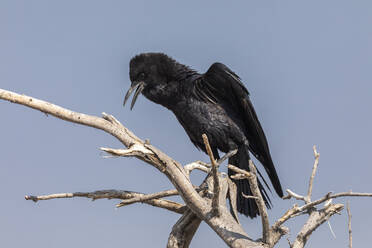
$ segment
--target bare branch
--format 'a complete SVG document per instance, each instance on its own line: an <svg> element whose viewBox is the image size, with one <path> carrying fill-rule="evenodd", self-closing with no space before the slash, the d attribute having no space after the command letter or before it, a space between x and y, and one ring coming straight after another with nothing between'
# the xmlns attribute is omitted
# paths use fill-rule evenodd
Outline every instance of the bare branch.
<svg viewBox="0 0 372 248"><path fill-rule="evenodd" d="M167 248L188 248L194 235L198 228L201 222L201 221L189 208L177 222L173 227L168 239Z"/></svg>
<svg viewBox="0 0 372 248"><path fill-rule="evenodd" d="M176 223L173 227L168 239L167 248L188 248L195 233L201 223L201 219L194 213L188 208L183 215ZM198 188L202 189L207 189L209 176L207 176ZM202 190L198 193L202 198L208 194L208 190Z"/></svg>
<svg viewBox="0 0 372 248"><path fill-rule="evenodd" d="M184 168L177 162L147 142L144 142L127 129L117 120L113 116L103 113L101 118L71 111L50 103L33 98L0 89L0 98L36 109L61 119L100 129L112 135L125 145L129 149L119 149L103 148L103 150L115 156L134 156L152 165L167 176L176 188L185 202L187 207L178 203L156 198L166 196L160 192L155 194L145 195L140 193L124 191L106 191L66 193L43 196L26 196L26 199L35 201L60 198L81 197L96 199L106 198L110 199L114 198L126 200L121 204L130 204L136 202L141 202L173 211L179 213L184 213L188 206L196 216L193 220L197 221L204 220L230 247L256 247L260 246L267 247L265 243L255 242L248 238L241 226L236 222L225 208L219 210L219 215L214 217L207 214L221 205L220 188L220 177L217 169L219 164L236 153L236 151L231 151L218 161L214 159L210 146L206 143L206 148L211 159L212 169L214 196L211 201L200 196L188 179L189 172L196 168L208 172L208 166L196 165L191 165ZM311 201L313 183L319 161L319 154L314 146L315 160L306 198L289 190L287 198L293 197L300 200L305 200L306 204L300 207L296 206L292 208L277 221L269 231L264 231L263 240L272 244L276 242L286 233L287 229L281 225L289 219L317 206L324 202L328 202L322 210L311 211L309 220L302 230L308 232L300 232L298 238L304 240L304 244L312 231L316 229L318 225L310 225L313 219L320 224L334 214L329 212L335 206L341 209L340 205L334 205L330 203L330 199L347 196L372 197L371 193L360 193L346 192L335 194L330 193L315 201ZM246 178L250 179L255 178L254 173L237 171L236 177L241 179ZM259 207L261 216L265 216L265 208ZM262 197L255 195L257 203L262 201ZM263 219L263 229L268 230L267 225ZM226 181L221 179L223 183L226 195ZM177 193L173 192L167 192L172 195ZM325 213L324 218L320 215ZM229 225L225 226L226 220Z"/></svg>
<svg viewBox="0 0 372 248"><path fill-rule="evenodd" d="M315 159L311 176L309 182L309 186L307 196L305 198L306 203L310 203L311 201L311 197L312 193L313 183L316 172L319 162L319 158L320 154L317 152L316 147L314 144L313 149Z"/></svg>
<svg viewBox="0 0 372 248"><path fill-rule="evenodd" d="M153 155L153 152L142 145L135 143L127 149L117 149L107 148L101 147L100 150L104 151L114 156L121 156L125 157L136 156Z"/></svg>
<svg viewBox="0 0 372 248"><path fill-rule="evenodd" d="M345 192L334 194L331 192L328 193L323 197L315 201L311 201L311 197L314 178L318 166L319 160L319 154L316 150L316 146L313 147L314 155L315 159L311 177L310 178L308 192L307 196L303 196L295 193L288 189L287 191L288 195L282 198L287 199L293 198L304 201L305 205L299 207L295 205L290 209L272 226L271 230L275 235L275 230L281 227L282 224L291 218L295 217L302 214L306 213L310 214L310 215L306 223L302 228L296 239L290 247L302 247L305 245L311 234L315 229L327 220L335 213L340 211L344 208L342 204L333 204L331 199L341 197L351 197L355 196L362 197L372 197L372 193L361 193ZM314 208L325 201L324 208L320 210L317 210ZM349 230L352 228L350 226Z"/></svg>
<svg viewBox="0 0 372 248"><path fill-rule="evenodd" d="M243 174L233 174L235 175L231 175L230 178L236 180L241 180L249 178L245 175Z"/></svg>
<svg viewBox="0 0 372 248"><path fill-rule="evenodd" d="M171 190L168 190L155 193L151 194L144 194L138 195L128 199L125 199L115 206L117 207L121 207L129 205L135 203L140 202L144 202L149 200L161 198L170 196L179 195L178 191L175 189Z"/></svg>
<svg viewBox="0 0 372 248"><path fill-rule="evenodd" d="M257 199L258 201L259 198L255 196L249 195L247 195L242 192L242 196L247 199Z"/></svg>
<svg viewBox="0 0 372 248"><path fill-rule="evenodd" d="M199 218L203 220L231 247L261 247L265 245L260 242L252 241L247 235L243 229L235 220L227 209L221 209L220 216L210 216L212 209L210 202L206 199L201 197L194 188L181 164L174 160L158 149L147 142L144 142L123 126L115 119L105 113L102 118L75 112L35 98L0 89L0 98L14 103L21 104L26 106L43 112L64 120L100 129L114 136L127 147L131 147L135 144L143 146L153 153L141 153L135 156L153 166L166 176L175 187L186 204ZM161 201L166 200L154 199L145 203Z"/></svg>
<svg viewBox="0 0 372 248"><path fill-rule="evenodd" d="M278 229L278 228L288 220L293 217L293 216L299 212L297 204L295 204L292 208L286 211L286 213L275 222L271 229L274 230Z"/></svg>
<svg viewBox="0 0 372 248"><path fill-rule="evenodd" d="M31 200L35 202L42 200L47 200L63 198L67 198L80 197L89 198L93 200L102 199L130 199L134 198L143 197L147 195L141 193L129 191L117 190L98 190L100 191L88 192L64 193L45 195L37 196L29 195L25 196L25 200ZM165 209L181 214L183 214L186 208L184 205L172 201L161 199L150 199L142 201L142 202L153 206Z"/></svg>
<svg viewBox="0 0 372 248"><path fill-rule="evenodd" d="M257 171L255 166L251 160L249 160L249 166L250 172L241 169L237 167L232 165L228 165L228 168L232 170L237 173L241 174L249 180L249 184L254 198L258 207L258 208L261 218L263 229L263 241L264 243L268 243L270 246L271 240L271 232L268 217L266 206L258 186L257 177L256 175ZM244 197L250 197L243 194ZM242 178L244 177L239 176Z"/></svg>
<svg viewBox="0 0 372 248"><path fill-rule="evenodd" d="M352 248L352 235L351 220L352 217L350 209L350 203L348 200L347 204L347 208L348 220L348 225L349 241L349 248Z"/></svg>
<svg viewBox="0 0 372 248"><path fill-rule="evenodd" d="M253 195L257 197L255 200L258 207L261 218L263 229L263 241L264 243L268 243L270 246L271 240L271 234L268 216L266 206L258 186L257 177L257 171L255 166L252 161L253 160L249 160L249 166L252 176L249 176L248 178L250 185L251 190L253 194Z"/></svg>
<svg viewBox="0 0 372 248"><path fill-rule="evenodd" d="M121 128L127 129L122 125L123 124L119 121L115 118L115 117L104 112L102 112L102 118ZM140 141L142 140L137 140Z"/></svg>
<svg viewBox="0 0 372 248"><path fill-rule="evenodd" d="M211 171L211 164L206 163L201 161L197 161L193 162L184 166L184 168L188 176L191 172L192 170L197 169L202 171L208 173ZM216 161L217 165L219 165L225 161L227 159L228 159L237 153L237 149L230 151L223 156L223 157Z"/></svg>
<svg viewBox="0 0 372 248"><path fill-rule="evenodd" d="M218 166L219 165L225 161L226 160L230 158L236 154L238 150L239 149L235 149L233 150L232 150L227 153L221 158L217 161Z"/></svg>
<svg viewBox="0 0 372 248"><path fill-rule="evenodd" d="M36 196L32 195L27 195L25 196L25 200L31 200L35 202L35 203L40 200L46 200L62 198L68 198L79 197L80 193L80 192L76 193L60 193L45 195ZM91 198L93 199L91 200L100 199L101 197L94 198L92 197L86 197ZM110 197L106 197L104 198L108 198ZM94 196L94 191L93 194Z"/></svg>
<svg viewBox="0 0 372 248"><path fill-rule="evenodd" d="M207 152L210 158L212 166L212 170L211 170L213 178L213 190L212 207L213 215L220 216L219 203L220 185L218 173L218 164L217 164L215 159L206 134L203 134L202 136L206 149Z"/></svg>
<svg viewBox="0 0 372 248"><path fill-rule="evenodd" d="M269 248L270 248L274 247L281 238L282 236L286 235L290 232L288 227L282 226L277 227L279 228L274 229L270 229L271 233L271 242Z"/></svg>
<svg viewBox="0 0 372 248"><path fill-rule="evenodd" d="M185 202L189 204L194 210L199 211L205 208L205 203L196 192L191 183L184 181L187 177L181 165L159 150L152 146L146 144L118 122L115 118L107 114L103 114L104 118L97 117L75 112L47 102L31 97L0 89L0 98L11 102L21 104L54 116L61 119L72 122L100 129L114 136L127 147L133 147L143 146L153 152L150 154L146 149L146 153L141 153L136 157L152 165L164 173L181 193L181 195Z"/></svg>
<svg viewBox="0 0 372 248"><path fill-rule="evenodd" d="M238 219L237 204L237 187L235 183L229 178L228 177L226 178L228 185L228 196L230 207L230 212L238 223L240 224L239 217Z"/></svg>
<svg viewBox="0 0 372 248"><path fill-rule="evenodd" d="M293 197L294 198L298 200L302 200L305 201L305 197L301 195L295 193L289 189L288 189L285 191L289 194L288 195L283 197L282 199L289 199Z"/></svg>
<svg viewBox="0 0 372 248"><path fill-rule="evenodd" d="M184 166L184 170L185 170L187 175L189 176L192 170L197 169L202 171L208 173L211 171L211 164L206 163L201 161L196 161L194 162L193 162ZM237 153L237 149L230 151L223 156L223 157L216 161L217 165L219 165Z"/></svg>
<svg viewBox="0 0 372 248"><path fill-rule="evenodd" d="M233 165L229 164L228 167L228 168L237 173L239 174L234 174L239 176L237 177L232 179L246 179L251 176L251 173L245 170L239 168Z"/></svg>
<svg viewBox="0 0 372 248"><path fill-rule="evenodd" d="M209 166L209 164L207 164L201 161L196 161L194 162L193 162L184 166L184 169L187 175L189 176L192 170L197 169L207 173L209 173L211 169Z"/></svg>
<svg viewBox="0 0 372 248"><path fill-rule="evenodd" d="M342 197L372 197L372 193L368 193L348 192L343 192L335 194L331 194L331 192L328 192L325 196L315 201L313 201L300 207L296 204L290 209L273 225L272 229L278 228L281 225L288 220L296 216L300 213L305 211L318 205L331 199ZM290 193L287 197L292 198L291 194ZM298 196L297 194L294 195ZM301 200L303 199L298 199Z"/></svg>
<svg viewBox="0 0 372 248"><path fill-rule="evenodd" d="M372 197L372 193L366 193L348 192L343 192L335 194L332 195L331 192L329 192L323 197L315 201L313 201L300 207L299 206L299 211L304 211L315 206L320 204L330 199L332 199L342 197Z"/></svg>
<svg viewBox="0 0 372 248"><path fill-rule="evenodd" d="M311 213L307 221L298 234L295 241L294 242L291 247L294 248L303 248L308 240L313 231L314 231L322 224L326 221L333 215L340 212L343 208L343 204L331 204L328 206L321 210L311 212Z"/></svg>
<svg viewBox="0 0 372 248"><path fill-rule="evenodd" d="M343 209L343 204L332 204L332 199L342 197L372 197L372 193L366 193L344 192L333 194L329 192L323 197L315 201L311 201L311 197L314 178L318 166L319 160L319 154L316 150L315 145L313 148L315 159L311 177L310 177L308 193L306 196L299 195L288 189L287 191L288 195L282 198L287 199L293 198L306 202L303 206L299 207L298 205L295 205L290 209L280 218L279 218L271 228L272 233L274 237L273 240L278 240L281 236L278 228L283 228L282 224L288 220L292 218L306 213L309 214L309 218L297 236L293 244L289 244L293 248L297 248L304 247L312 232L323 223L329 219L333 214L337 213ZM318 211L315 207L324 202L325 202L324 207ZM351 230L351 227L348 229Z"/></svg>

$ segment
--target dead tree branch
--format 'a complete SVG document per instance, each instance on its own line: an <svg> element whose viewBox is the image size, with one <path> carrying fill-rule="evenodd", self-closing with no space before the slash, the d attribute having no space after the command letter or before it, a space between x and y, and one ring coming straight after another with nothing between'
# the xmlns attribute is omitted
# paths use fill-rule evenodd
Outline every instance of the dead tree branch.
<svg viewBox="0 0 372 248"><path fill-rule="evenodd" d="M167 248L188 248L194 235L198 228L202 220L190 210L188 209L173 227L168 239ZM198 189L200 189L199 194L203 198L207 196L209 192L208 186L208 182L209 176L201 184Z"/></svg>
<svg viewBox="0 0 372 248"><path fill-rule="evenodd" d="M206 150L210 158L212 168L211 170L213 178L213 192L212 207L212 211L213 215L219 216L220 214L219 205L220 185L218 173L218 165L215 159L206 134L203 134L202 136Z"/></svg>
<svg viewBox="0 0 372 248"><path fill-rule="evenodd" d="M333 215L340 212L343 208L343 204L330 204L330 205L321 210L317 211L312 211L308 219L297 236L294 242L291 246L293 248L300 248L304 247L309 238L313 231L314 231L322 224L326 221Z"/></svg>
<svg viewBox="0 0 372 248"><path fill-rule="evenodd" d="M118 207L126 206L128 205L139 202L144 202L149 200L156 199L164 197L172 196L177 195L179 194L177 190L175 189L171 190L168 190L151 194L141 194L128 199L125 199L115 206Z"/></svg>
<svg viewBox="0 0 372 248"><path fill-rule="evenodd" d="M316 147L314 144L313 148L314 156L315 158L312 173L309 182L308 192L306 197L305 198L306 203L309 203L311 201L311 197L312 193L313 183L316 172L319 162L319 158L320 154L317 152Z"/></svg>
<svg viewBox="0 0 372 248"><path fill-rule="evenodd" d="M253 241L248 236L240 225L236 222L234 218L226 208L221 209L219 216L211 216L212 204L206 199L202 198L194 188L181 164L168 156L155 147L144 142L137 137L112 116L103 113L103 118L97 117L75 112L47 102L31 97L0 89L0 99L23 105L43 112L64 120L100 129L116 137L121 143L127 147L129 151L125 151L124 154L136 157L155 167L168 178L178 191L188 208L211 227L226 243L229 247L262 247L262 243ZM123 154L114 149L108 149L107 151L114 154Z"/></svg>
<svg viewBox="0 0 372 248"><path fill-rule="evenodd" d="M318 165L319 161L319 154L314 145L313 150L315 159L313 168L311 176L309 182L309 186L308 191L306 196L299 195L288 189L287 191L288 195L282 198L287 199L293 198L306 202L303 206L299 207L298 205L295 205L290 209L273 225L272 229L279 227L285 222L291 218L295 217L302 214L310 214L308 219L298 234L293 244L290 244L292 248L300 248L304 247L310 236L318 227L326 221L333 215L340 212L344 208L344 204L332 204L331 199L348 196L349 197L355 196L362 197L372 197L372 193L365 193L345 192L334 194L331 192L327 193L324 197L314 201L311 201L311 197L314 179ZM323 208L318 211L315 207L324 202L326 202Z"/></svg>
<svg viewBox="0 0 372 248"><path fill-rule="evenodd" d="M347 208L348 220L348 232L349 236L348 234L349 238L349 248L352 248L352 234L351 221L352 217L350 209L350 203L348 200L347 204Z"/></svg>
<svg viewBox="0 0 372 248"><path fill-rule="evenodd" d="M257 197L255 200L258 207L261 218L263 229L263 242L268 244L271 245L271 236L269 220L265 203L258 186L257 177L257 171L255 166L252 161L253 160L249 160L249 167L251 172L251 176L249 177L248 178L250 185L251 190L256 197Z"/></svg>
<svg viewBox="0 0 372 248"><path fill-rule="evenodd" d="M186 207L179 203L172 201L161 199L156 199L152 198L150 199L146 199L146 194L131 191L117 190L97 190L99 191L89 192L62 193L36 196L30 195L26 195L25 198L27 200L31 200L35 202L43 200L47 200L65 198L71 198L78 197L89 198L93 200L102 199L121 199L125 200L136 199L143 197L145 199L142 201L136 201L138 202L145 203L149 205L169 210L176 213L183 214L185 211Z"/></svg>
<svg viewBox="0 0 372 248"><path fill-rule="evenodd" d="M210 166L207 164L201 161L196 161L191 163L190 163L184 166L184 169L187 175L189 176L192 170L197 169L202 171L206 173L209 173L211 170Z"/></svg>
<svg viewBox="0 0 372 248"><path fill-rule="evenodd" d="M206 173L209 173L211 170L211 164L206 163L201 161L195 161L184 166L184 169L188 176L191 172L192 170L197 169L202 171ZM217 163L217 165L219 165L237 153L237 149L230 151L227 153L215 163Z"/></svg>
<svg viewBox="0 0 372 248"><path fill-rule="evenodd" d="M102 118L75 112L41 100L27 96L0 89L0 99L23 105L64 120L88 126L102 130L116 137L127 149L100 148L104 151L113 156L135 157L155 167L170 180L176 189L150 194L144 194L136 192L119 190L105 190L90 192L81 192L56 194L36 196L25 196L26 200L40 201L61 198L83 197L93 199L121 199L118 207L140 202L182 214L182 216L174 226L168 240L168 247L187 248L202 221L206 222L229 247L266 248L271 248L290 230L282 224L294 217L305 214L310 215L290 246L294 248L304 247L310 236L318 227L336 213L340 212L344 208L343 204L332 204L331 199L343 197L372 197L372 193L344 192L334 194L330 192L315 201L311 201L314 180L319 161L319 155L314 145L313 149L315 159L306 196L295 193L291 190L287 190L288 195L284 199L294 198L305 203L301 206L295 205L290 209L270 227L268 219L268 213L257 183L256 169L252 162L249 163L249 172L230 165L229 168L236 172L233 179L249 180L250 185L253 196L244 196L254 198L258 206L263 228L262 239L252 240L245 232L239 222L236 207L236 185L223 173L218 173L218 166L225 160L234 155L237 151L231 151L216 162L207 138L204 134L203 138L211 163L210 165L199 161L183 166L155 147L137 137L112 116L102 112ZM196 188L190 181L189 174L193 169L198 169L208 173L207 177L200 187ZM180 195L186 205L163 199L165 196ZM349 248L352 244L351 227L351 214L348 206L349 226ZM230 203L230 211L226 205L226 197ZM322 202L326 202L322 208L316 209Z"/></svg>
<svg viewBox="0 0 372 248"><path fill-rule="evenodd" d="M263 242L269 244L270 246L271 240L271 234L268 216L266 206L258 186L257 177L257 171L255 166L251 160L249 160L249 166L250 172L243 170L232 165L228 165L228 168L239 174L235 174L235 176L237 175L238 177L231 176L235 179L239 178L241 180L248 179L251 190L253 196L250 196L242 195L247 198L251 197L255 199L261 218L263 230L262 231L262 238Z"/></svg>
<svg viewBox="0 0 372 248"><path fill-rule="evenodd" d="M168 239L167 248L188 248L194 235L198 228L201 222L201 219L196 216L192 211L188 209L173 227Z"/></svg>

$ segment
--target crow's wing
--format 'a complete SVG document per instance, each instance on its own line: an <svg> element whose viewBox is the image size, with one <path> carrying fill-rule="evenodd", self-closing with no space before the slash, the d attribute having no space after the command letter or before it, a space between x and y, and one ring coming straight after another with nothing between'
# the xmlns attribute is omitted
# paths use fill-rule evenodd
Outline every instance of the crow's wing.
<svg viewBox="0 0 372 248"><path fill-rule="evenodd" d="M249 93L242 83L239 77L226 66L220 63L214 63L200 79L195 81L194 91L197 96L204 101L208 101L228 108L227 112L232 110L234 116L242 119L247 137L249 142L249 148L252 153L263 165L275 189L279 196L283 196L281 185L272 161L267 141L265 135L249 97Z"/></svg>

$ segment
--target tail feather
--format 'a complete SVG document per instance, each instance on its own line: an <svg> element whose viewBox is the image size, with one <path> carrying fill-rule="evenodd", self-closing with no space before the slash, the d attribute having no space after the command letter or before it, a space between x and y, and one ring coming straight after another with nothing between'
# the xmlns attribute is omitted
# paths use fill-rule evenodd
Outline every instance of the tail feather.
<svg viewBox="0 0 372 248"><path fill-rule="evenodd" d="M280 197L283 197L283 193L280 181L275 168L272 160L270 154L268 154L264 160L260 159L258 160L261 162L265 169L275 190Z"/></svg>
<svg viewBox="0 0 372 248"><path fill-rule="evenodd" d="M252 194L248 180L233 180L237 186L237 210L241 213L252 218L256 217L259 213L257 205L254 198L246 198L241 194L243 193L246 195L252 195ZM249 152L247 147L244 146L239 148L237 154L229 159L229 164L232 164L242 169L249 171ZM271 201L266 191L259 178L257 178L258 184L259 189L267 207L267 208L271 209ZM259 171L257 171L266 186L268 187L267 183L264 179ZM228 170L229 177L230 176L236 173L234 171Z"/></svg>

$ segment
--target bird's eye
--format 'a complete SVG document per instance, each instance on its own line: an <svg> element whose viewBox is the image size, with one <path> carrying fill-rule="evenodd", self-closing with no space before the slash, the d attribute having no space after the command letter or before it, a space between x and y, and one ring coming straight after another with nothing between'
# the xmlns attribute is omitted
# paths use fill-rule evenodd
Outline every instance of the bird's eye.
<svg viewBox="0 0 372 248"><path fill-rule="evenodd" d="M145 78L145 73L143 72L141 72L138 77L140 80L146 79Z"/></svg>

